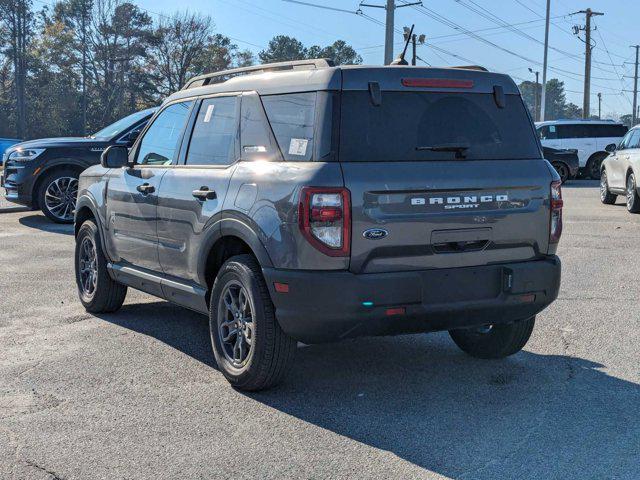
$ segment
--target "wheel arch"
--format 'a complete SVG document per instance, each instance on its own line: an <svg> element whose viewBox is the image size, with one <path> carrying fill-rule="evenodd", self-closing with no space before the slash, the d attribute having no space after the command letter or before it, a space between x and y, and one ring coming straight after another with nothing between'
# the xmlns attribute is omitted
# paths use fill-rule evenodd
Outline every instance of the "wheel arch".
<svg viewBox="0 0 640 480"><path fill-rule="evenodd" d="M602 156L604 161L604 159L610 154L608 152L599 150L595 152L588 158L587 163L593 160Z"/></svg>
<svg viewBox="0 0 640 480"><path fill-rule="evenodd" d="M101 219L98 213L98 209L92 198L88 195L84 194L77 199L76 206L76 210L74 222L74 238L77 237L81 225L86 221L90 219L94 220L98 229L102 250L107 260L109 260L108 251L106 248L105 239L105 233Z"/></svg>
<svg viewBox="0 0 640 480"><path fill-rule="evenodd" d="M58 171L70 169L76 172L78 176L89 166L77 160L65 159L61 161L55 161L51 164L47 163L46 167L39 171L35 180L33 183L32 195L34 207L41 208L39 204L39 194L42 183L47 176L56 171Z"/></svg>
<svg viewBox="0 0 640 480"><path fill-rule="evenodd" d="M236 218L225 218L220 221L220 227L216 235L210 235L201 249L198 261L198 277L202 285L210 292L216 275L223 263L230 257L241 254L249 254L255 257L261 267L272 267L272 262L264 245L255 231L246 223Z"/></svg>

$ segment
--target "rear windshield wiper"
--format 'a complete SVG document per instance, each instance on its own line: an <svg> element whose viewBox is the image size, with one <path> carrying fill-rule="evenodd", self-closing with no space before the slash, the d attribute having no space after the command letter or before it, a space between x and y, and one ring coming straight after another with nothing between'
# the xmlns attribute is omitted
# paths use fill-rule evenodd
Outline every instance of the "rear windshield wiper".
<svg viewBox="0 0 640 480"><path fill-rule="evenodd" d="M420 146L416 147L416 151L423 151L446 152L456 152L456 159L461 159L465 158L465 152L471 147L467 144L461 144L442 144L430 146Z"/></svg>

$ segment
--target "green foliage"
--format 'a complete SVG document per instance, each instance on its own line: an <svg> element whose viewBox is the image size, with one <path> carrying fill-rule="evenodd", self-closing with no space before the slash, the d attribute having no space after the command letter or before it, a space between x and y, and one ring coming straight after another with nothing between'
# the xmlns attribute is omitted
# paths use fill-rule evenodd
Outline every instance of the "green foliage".
<svg viewBox="0 0 640 480"><path fill-rule="evenodd" d="M362 59L353 48L341 40L338 40L331 45L325 47L321 47L316 45L307 48L298 40L292 37L280 35L273 38L269 43L267 49L259 52L258 56L262 63L268 63L316 58L328 58L333 60L337 64L362 64Z"/></svg>
<svg viewBox="0 0 640 480"><path fill-rule="evenodd" d="M583 110L573 103L567 103L564 87L564 83L556 79L550 79L547 83L546 89L545 116L545 120L552 120L564 118L568 119L581 118ZM527 81L523 81L519 86L523 98L533 117L536 118L534 114L535 96L536 87L535 82ZM538 83L538 99L541 99L541 85Z"/></svg>
<svg viewBox="0 0 640 480"><path fill-rule="evenodd" d="M119 0L61 0L51 9L45 7L35 15L30 0L0 0L0 136L29 138L89 134L132 112L158 104L168 95L181 88L188 79L205 72L224 69L237 65L246 66L253 63L253 53L241 50L226 37L215 32L215 25L210 17L187 13L177 13L154 22L148 13L132 3ZM24 127L20 129L19 118L20 107L24 109ZM24 79L22 99L18 94L19 82ZM24 65L24 75L17 73L16 66Z"/></svg>

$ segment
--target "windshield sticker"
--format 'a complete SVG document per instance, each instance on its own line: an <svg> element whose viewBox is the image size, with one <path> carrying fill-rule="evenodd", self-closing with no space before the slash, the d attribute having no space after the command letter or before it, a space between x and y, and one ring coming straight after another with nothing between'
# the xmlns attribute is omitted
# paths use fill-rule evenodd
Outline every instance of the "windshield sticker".
<svg viewBox="0 0 640 480"><path fill-rule="evenodd" d="M305 156L308 144L308 140L306 139L291 138L288 154L289 153L290 155Z"/></svg>
<svg viewBox="0 0 640 480"><path fill-rule="evenodd" d="M208 105L204 119L204 123L209 123L211 119L214 110L214 106L215 105L211 104L209 105Z"/></svg>

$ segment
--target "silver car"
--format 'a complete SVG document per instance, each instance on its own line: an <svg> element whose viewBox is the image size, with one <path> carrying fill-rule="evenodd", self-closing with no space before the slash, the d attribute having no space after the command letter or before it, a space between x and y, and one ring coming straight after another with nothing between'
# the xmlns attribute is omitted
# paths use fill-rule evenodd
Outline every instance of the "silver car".
<svg viewBox="0 0 640 480"><path fill-rule="evenodd" d="M640 174L640 128L636 126L626 133L619 145L611 144L607 146L607 150L610 154L604 161L602 165L600 187L600 196L603 204L614 204L618 195L624 195L626 199L626 205L629 212L634 213L640 213L640 198L638 191L637 179Z"/></svg>

